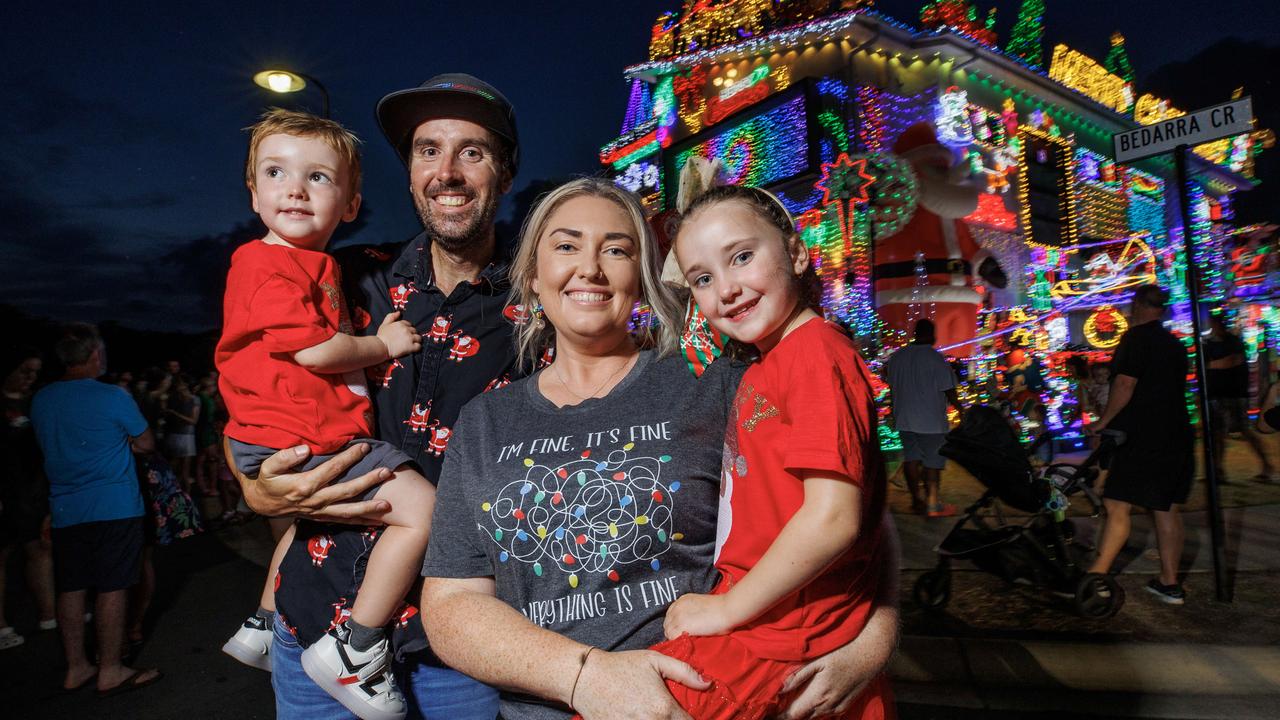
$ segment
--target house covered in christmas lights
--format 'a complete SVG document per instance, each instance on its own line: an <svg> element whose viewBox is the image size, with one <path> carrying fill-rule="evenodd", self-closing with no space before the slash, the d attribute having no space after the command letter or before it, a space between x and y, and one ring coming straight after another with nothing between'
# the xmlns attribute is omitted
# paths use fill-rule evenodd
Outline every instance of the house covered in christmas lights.
<svg viewBox="0 0 1280 720"><path fill-rule="evenodd" d="M951 353L966 359L971 393L981 400L1009 377L1013 350L1043 366L1022 387L1058 429L1079 423L1061 361L1073 353L1103 359L1123 332L1128 289L1154 280L1174 290L1176 322L1189 331L1177 189L1172 160L1159 157L1124 167L1111 161L1112 135L1177 116L1181 111L1137 88L1119 33L1102 63L1066 46L1043 48L1042 0L1025 0L1012 36L1002 47L993 29L994 16L963 0L924 1L917 27L880 15L864 0L685 0L682 9L656 19L648 60L625 69L631 96L620 136L602 148L600 158L621 184L639 193L655 216L672 208L679 171L691 154L721 159L727 182L765 187L777 194L792 212L824 285L824 310L864 340L871 359L904 341L877 312L877 288L889 272L909 277L896 299L912 306L911 317L929 317L934 296L922 292L912 305L911 275L924 287L936 271L922 255L916 264L880 260L914 214L916 178L893 149L908 128L926 120L980 188L979 203L962 222L985 252L995 256L1010 278L1004 290L975 286L980 305L969 343L956 344ZM1189 186L1196 263L1207 270L1203 295L1222 300L1236 293L1231 260L1239 234L1232 224L1231 195L1253 187L1253 157L1274 139L1260 130L1195 148ZM1254 325L1280 330L1280 315L1263 304Z"/></svg>

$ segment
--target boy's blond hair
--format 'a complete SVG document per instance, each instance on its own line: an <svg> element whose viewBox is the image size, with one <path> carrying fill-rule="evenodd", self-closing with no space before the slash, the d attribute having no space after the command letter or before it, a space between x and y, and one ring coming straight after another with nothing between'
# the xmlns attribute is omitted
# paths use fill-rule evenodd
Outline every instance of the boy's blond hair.
<svg viewBox="0 0 1280 720"><path fill-rule="evenodd" d="M249 149L245 169L245 178L249 187L256 190L255 175L258 147L267 136L282 134L297 137L317 137L339 154L346 164L350 179L348 201L359 192L361 184L361 167L358 146L361 142L359 138L335 121L310 114L277 108L272 108L263 114L258 122L244 130L250 133Z"/></svg>

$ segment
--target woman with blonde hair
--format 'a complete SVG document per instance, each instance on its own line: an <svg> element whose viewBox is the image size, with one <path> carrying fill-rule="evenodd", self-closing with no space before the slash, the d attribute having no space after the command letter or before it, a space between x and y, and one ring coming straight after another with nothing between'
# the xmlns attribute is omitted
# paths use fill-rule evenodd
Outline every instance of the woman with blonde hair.
<svg viewBox="0 0 1280 720"><path fill-rule="evenodd" d="M508 720L570 717L687 717L667 692L664 678L702 689L710 686L682 661L644 649L661 639L664 610L678 595L709 592L715 581L716 514L721 502L721 460L728 410L743 369L721 359L696 379L676 349L682 307L659 278L661 258L637 198L605 180L580 178L543 197L526 222L511 274L515 300L531 312L517 339L524 361L551 360L524 380L479 396L464 408L446 453L423 576L422 616L434 651L449 665L502 689L501 715ZM837 714L886 663L896 639L895 584L888 577L872 621L856 641L799 669L783 692L800 689L787 717Z"/></svg>

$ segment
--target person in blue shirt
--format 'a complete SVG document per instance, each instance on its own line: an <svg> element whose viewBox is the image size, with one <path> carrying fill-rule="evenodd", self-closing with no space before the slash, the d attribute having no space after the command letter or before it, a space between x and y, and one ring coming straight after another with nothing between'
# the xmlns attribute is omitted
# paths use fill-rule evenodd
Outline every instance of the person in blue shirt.
<svg viewBox="0 0 1280 720"><path fill-rule="evenodd" d="M123 665L122 654L128 588L139 581L143 541L143 509L133 453L154 451L154 438L132 398L121 388L97 381L106 369L106 351L95 326L81 323L68 325L54 350L67 371L61 380L42 388L32 400L31 417L49 480L57 617L68 665L63 685L67 689L79 688L96 679L98 694L105 696L145 687L161 678L158 670L137 670ZM95 608L99 664L95 667L85 655L84 620L86 591L97 590Z"/></svg>

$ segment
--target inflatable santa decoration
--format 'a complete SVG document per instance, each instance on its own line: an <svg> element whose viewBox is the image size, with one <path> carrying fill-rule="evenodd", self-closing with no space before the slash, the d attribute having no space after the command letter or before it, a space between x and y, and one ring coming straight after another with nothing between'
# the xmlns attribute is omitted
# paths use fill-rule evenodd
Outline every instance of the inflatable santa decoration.
<svg viewBox="0 0 1280 720"><path fill-rule="evenodd" d="M983 299L980 279L1000 289L1005 286L1005 275L992 257L976 243L962 219L976 210L980 190L951 150L939 142L933 124L923 121L907 128L894 143L894 153L911 163L919 182L918 206L912 219L899 232L876 243L874 277L878 313L888 328L909 339L917 319L928 318L935 323L938 348L953 346L946 354L967 358L973 349L966 343L975 337L977 314Z"/></svg>

